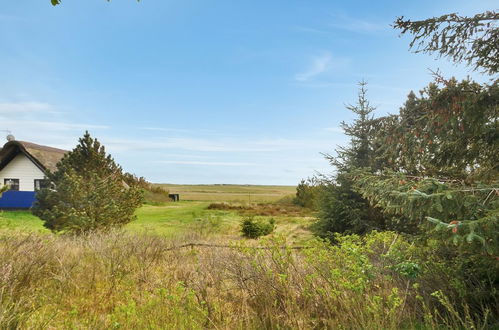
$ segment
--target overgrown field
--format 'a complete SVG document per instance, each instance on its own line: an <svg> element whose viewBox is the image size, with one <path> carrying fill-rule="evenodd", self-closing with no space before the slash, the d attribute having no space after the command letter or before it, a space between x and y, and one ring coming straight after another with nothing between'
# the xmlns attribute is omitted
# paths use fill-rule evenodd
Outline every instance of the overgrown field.
<svg viewBox="0 0 499 330"><path fill-rule="evenodd" d="M75 236L53 234L44 228L41 221L26 211L3 211L0 215L0 328L157 329L163 328L180 329L323 329L389 329L410 328L431 329L454 328L483 328L490 323L495 311L486 310L477 318L475 308L491 294L481 292L477 283L477 305L468 305L469 298L460 293L464 285L453 266L442 262L441 256L446 251L435 253L434 249L421 249L402 235L392 232L374 233L364 236L338 236L336 246L314 239L310 229L315 220L314 213L284 202L265 203L227 202L216 195L212 204L206 201L184 201L142 206L137 212L137 220L118 230ZM270 236L256 240L241 237L240 222L248 217L263 220L275 219L276 229Z"/></svg>
<svg viewBox="0 0 499 330"><path fill-rule="evenodd" d="M184 243L186 238L170 238L119 231L105 233L94 233L79 237L33 234L6 235L4 231L0 237L0 328L155 329L163 328L172 329L297 329L328 328L332 329L477 328L487 320L487 314L480 320L471 320L466 306L452 303L443 293L429 294L444 288L451 274L433 264L427 252L411 250L411 245L396 233L374 233L365 237L343 236L335 246L312 240L301 251L282 247L290 245L283 237L258 242L263 249L252 248L252 241L240 241L229 247L205 247L172 248ZM419 280L412 278L411 267L400 263L409 257L419 261L421 266ZM226 244L197 234L197 239L208 244Z"/></svg>

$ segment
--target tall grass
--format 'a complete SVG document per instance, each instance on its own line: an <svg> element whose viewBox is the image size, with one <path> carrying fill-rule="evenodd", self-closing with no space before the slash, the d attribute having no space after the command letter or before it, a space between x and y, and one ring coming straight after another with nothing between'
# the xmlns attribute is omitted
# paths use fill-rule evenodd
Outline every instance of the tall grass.
<svg viewBox="0 0 499 330"><path fill-rule="evenodd" d="M187 241L203 241L203 234L193 234L189 237L173 239L114 231L106 233L94 233L78 237L19 233L0 236L0 328L164 328L187 329L215 328L232 329L308 329L312 328L377 329L392 329L417 327L436 328L441 326L480 327L472 318L456 317L444 306L438 309L425 297L419 297L419 290L411 279L391 269L398 250L411 248L394 233L374 234L364 239L354 236L342 237L338 245L333 246L320 241L312 241L302 250L285 249L286 241L280 238L257 242L267 249L255 249L244 240L233 244L233 248L170 249ZM445 295L434 299L446 300Z"/></svg>

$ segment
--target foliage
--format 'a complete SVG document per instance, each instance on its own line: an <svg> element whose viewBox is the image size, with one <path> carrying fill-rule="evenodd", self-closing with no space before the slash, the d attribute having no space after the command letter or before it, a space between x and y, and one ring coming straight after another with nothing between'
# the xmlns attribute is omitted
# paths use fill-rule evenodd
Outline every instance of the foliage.
<svg viewBox="0 0 499 330"><path fill-rule="evenodd" d="M159 204L171 201L169 197L169 190L165 187L159 185L155 185L149 182L143 177L139 177L133 174L128 173L124 173L123 178L124 182L131 186L136 186L143 190L144 198L144 202L150 204Z"/></svg>
<svg viewBox="0 0 499 330"><path fill-rule="evenodd" d="M319 236L334 239L334 233L363 233L367 232L369 227L368 214L369 205L365 199L358 193L352 189L352 181L345 175L338 175L334 183L330 182L324 185L318 200L319 210L318 214L319 220L314 228L316 232Z"/></svg>
<svg viewBox="0 0 499 330"><path fill-rule="evenodd" d="M293 200L294 204L299 206L311 209L317 209L317 205L318 197L320 193L321 185L319 180L315 178L309 178L306 180L301 180L297 187L296 192L295 198Z"/></svg>
<svg viewBox="0 0 499 330"><path fill-rule="evenodd" d="M405 20L404 17L399 17L394 24L395 29L400 29L402 34L409 33L413 35L413 39L410 44L410 48L416 48L416 52L431 53L437 53L441 56L449 57L455 62L460 62L464 61L469 65L474 65L475 69L483 69L490 74L499 73L499 29L496 24L499 19L499 13L492 11L487 11L471 17L466 17L460 16L454 13L418 21Z"/></svg>
<svg viewBox="0 0 499 330"><path fill-rule="evenodd" d="M227 329L407 329L482 329L488 325L492 328L499 309L482 310L479 318L473 316L487 296L477 283L469 295L461 295L464 273L473 279L474 273L455 266L453 257L448 261L440 259L431 250L447 256L446 251L430 246L416 248L410 240L395 232L374 232L362 237L355 235L336 237L336 246L320 240L312 240L301 250L288 248L285 238L279 237L259 240L260 249L255 249L252 242L240 239L232 248L208 247L171 249L185 241L154 236L128 234L115 230L107 232L93 232L82 236L5 234L0 237L0 324L0 328L81 328L104 329L116 328L133 329L151 328L196 329L212 328Z"/></svg>
<svg viewBox="0 0 499 330"><path fill-rule="evenodd" d="M125 184L123 170L115 162L111 156L106 154L104 146L86 132L75 149L67 153L58 164L55 172L46 174L49 181L54 185L54 189L50 188L43 189L37 193L37 201L33 208L33 213L45 221L44 226L51 230L79 233L91 230L102 229L123 225L135 219L134 213L136 208L142 203L142 194L138 186Z"/></svg>
<svg viewBox="0 0 499 330"><path fill-rule="evenodd" d="M349 147L339 147L336 151L336 156L325 154L327 158L337 171L335 175L330 177L322 177L322 189L318 199L319 211L319 220L316 226L317 233L321 236L331 238L332 233L364 233L369 230L386 228L384 218L380 211L370 205L367 200L358 193L353 187L353 182L348 172L358 167L364 167L373 170L378 166L374 157L376 149L373 137L374 132L371 124L372 120L371 115L375 108L371 106L367 98L366 82L361 82L358 96L357 105L347 105L347 109L358 115L352 124L342 123L342 128L351 139Z"/></svg>
<svg viewBox="0 0 499 330"><path fill-rule="evenodd" d="M0 187L0 198L4 192L8 191L9 187L7 185L3 185L5 186Z"/></svg>
<svg viewBox="0 0 499 330"><path fill-rule="evenodd" d="M499 167L499 128L498 124L499 98L498 80L489 85L480 85L474 82L449 80L443 87L431 83L417 98L412 92L398 114L372 120L374 144L381 146L376 150L376 161L386 166L376 172L365 170L351 172L357 191L374 206L381 209L398 229L416 233L418 226L430 220L440 229L445 228L453 242L458 243L479 241L484 248L497 252L497 221L499 206L497 199Z"/></svg>
<svg viewBox="0 0 499 330"><path fill-rule="evenodd" d="M415 176L427 176L461 180L469 183L475 181L488 181L499 176L499 120L499 80L483 85L467 80L459 82L453 79L440 84L432 83L417 96L411 92L406 103L400 110L399 115L393 115L376 119L371 122L374 142L378 146L375 158L385 168Z"/></svg>
<svg viewBox="0 0 499 330"><path fill-rule="evenodd" d="M267 235L273 232L275 227L275 220L272 218L266 222L262 220L257 220L252 216L247 216L242 220L241 225L241 231L244 237L254 239Z"/></svg>
<svg viewBox="0 0 499 330"><path fill-rule="evenodd" d="M427 228L431 221L436 227L438 236L445 237L454 245L469 244L469 249L482 250L493 256L499 254L499 243L497 239L499 232L499 182L494 182L490 184L479 184L471 186L457 181L442 181L432 178L415 178L399 173L388 171L380 175L357 171L355 175L356 186L363 196L368 199L370 203L382 209L399 226L407 231L415 232L417 227L423 225Z"/></svg>

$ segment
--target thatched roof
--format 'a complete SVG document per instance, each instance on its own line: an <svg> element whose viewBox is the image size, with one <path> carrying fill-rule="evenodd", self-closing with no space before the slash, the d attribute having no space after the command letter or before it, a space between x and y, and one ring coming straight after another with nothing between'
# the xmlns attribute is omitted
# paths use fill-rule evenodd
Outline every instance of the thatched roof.
<svg viewBox="0 0 499 330"><path fill-rule="evenodd" d="M39 167L43 171L48 170L53 171L56 169L56 165L68 151L64 150L22 141L13 140L6 143L0 150L0 170L4 168L18 153L23 153Z"/></svg>

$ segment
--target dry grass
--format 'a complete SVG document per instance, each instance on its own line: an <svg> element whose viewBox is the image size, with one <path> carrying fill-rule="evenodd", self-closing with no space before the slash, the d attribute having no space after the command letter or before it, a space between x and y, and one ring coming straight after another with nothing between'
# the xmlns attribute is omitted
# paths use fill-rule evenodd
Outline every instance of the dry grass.
<svg viewBox="0 0 499 330"><path fill-rule="evenodd" d="M202 241L203 237L196 235L175 240L156 236L138 235L117 231L108 233L96 233L78 237L18 233L0 237L0 328L35 328L58 329L62 328L93 329L123 328L130 329L205 329L309 329L314 328L373 329L395 329L420 325L435 327L437 315L423 313L408 281L387 270L379 258L391 248L397 238L390 234L376 239L379 247L369 247L355 238L346 240L337 247L317 242L311 243L308 250L298 251L280 248L287 243L282 238L260 243L269 249L253 249L242 241L232 248L206 248L169 250L172 246L193 240Z"/></svg>
<svg viewBox="0 0 499 330"><path fill-rule="evenodd" d="M313 213L308 209L303 208L298 206L287 204L270 204L266 203L252 204L249 205L245 204L217 203L211 203L208 207L208 209L213 210L233 210L237 212L242 215L270 216L304 217L308 217L313 216Z"/></svg>
<svg viewBox="0 0 499 330"><path fill-rule="evenodd" d="M206 185L185 185L163 184L158 184L158 186L166 188L172 193L179 193L181 200L200 201L211 201L215 202L220 201L226 202L253 203L275 202L286 196L296 194L296 187L292 186L275 186L253 185L228 185L224 184Z"/></svg>

